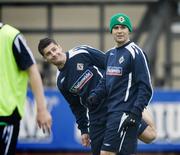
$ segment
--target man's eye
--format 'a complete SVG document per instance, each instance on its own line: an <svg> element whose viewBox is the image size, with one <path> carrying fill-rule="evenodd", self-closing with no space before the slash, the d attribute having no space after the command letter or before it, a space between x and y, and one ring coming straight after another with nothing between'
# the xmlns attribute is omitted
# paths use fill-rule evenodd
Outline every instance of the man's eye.
<svg viewBox="0 0 180 155"><path fill-rule="evenodd" d="M57 49L57 48L54 47L52 50L53 52L58 50Z"/></svg>
<svg viewBox="0 0 180 155"><path fill-rule="evenodd" d="M50 54L51 53L46 53L46 56L49 56Z"/></svg>

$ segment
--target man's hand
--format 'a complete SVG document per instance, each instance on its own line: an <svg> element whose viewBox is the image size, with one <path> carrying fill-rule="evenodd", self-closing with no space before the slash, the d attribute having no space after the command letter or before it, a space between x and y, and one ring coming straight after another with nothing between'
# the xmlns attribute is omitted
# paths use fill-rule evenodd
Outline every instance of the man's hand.
<svg viewBox="0 0 180 155"><path fill-rule="evenodd" d="M82 145L86 147L90 146L90 141L89 134L83 134L81 135Z"/></svg>
<svg viewBox="0 0 180 155"><path fill-rule="evenodd" d="M124 121L122 125L123 127L127 127L135 125L137 122L138 124L138 122L140 119L141 118L136 115L132 113L129 113L127 117Z"/></svg>
<svg viewBox="0 0 180 155"><path fill-rule="evenodd" d="M44 108L42 109L37 111L37 119L36 117L38 125L43 131L43 133L49 132L47 133L50 134L52 122L52 118L50 114L46 108Z"/></svg>

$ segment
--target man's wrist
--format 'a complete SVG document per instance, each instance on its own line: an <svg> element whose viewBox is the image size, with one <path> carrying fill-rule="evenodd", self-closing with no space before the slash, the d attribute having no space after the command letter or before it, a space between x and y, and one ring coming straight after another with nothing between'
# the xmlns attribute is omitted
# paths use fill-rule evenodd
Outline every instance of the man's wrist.
<svg viewBox="0 0 180 155"><path fill-rule="evenodd" d="M89 134L88 129L81 129L81 135L86 134L88 134L88 132Z"/></svg>

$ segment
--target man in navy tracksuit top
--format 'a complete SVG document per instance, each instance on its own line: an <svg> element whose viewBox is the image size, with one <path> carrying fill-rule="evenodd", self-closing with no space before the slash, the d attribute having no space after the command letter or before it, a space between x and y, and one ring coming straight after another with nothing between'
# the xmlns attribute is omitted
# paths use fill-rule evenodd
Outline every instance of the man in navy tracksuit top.
<svg viewBox="0 0 180 155"><path fill-rule="evenodd" d="M87 104L87 98L89 95L90 91L96 87L99 81L102 77L102 72L105 68L105 54L98 50L88 46L82 46L76 47L70 50L66 53L62 52L62 47L52 39L47 38L40 40L39 47L38 46L39 51L46 60L50 63L56 65L59 71L57 78L57 85L60 91L68 102L72 111L75 116L78 127L81 131L82 137L82 143L84 146L88 146L91 138L91 146L93 155L99 155L101 147L103 141L104 133L106 126L106 122L107 106L104 102L105 98L104 95L102 101L97 104L99 105L92 106ZM144 131L147 125L143 120L142 125L142 129L140 129L140 135ZM87 113L87 107L89 111L89 118L88 120ZM90 140L88 133L88 126L90 130ZM90 126L88 125L88 121L90 121Z"/></svg>
<svg viewBox="0 0 180 155"><path fill-rule="evenodd" d="M58 88L68 102L71 109L76 118L76 122L81 132L82 138L82 144L85 146L89 146L91 138L91 145L92 151L94 155L98 155L102 144L103 134L105 129L106 121L106 116L107 108L106 104L103 104L103 100L97 107L88 106L86 101L89 94L91 90L95 88L99 81L102 77L102 72L105 68L105 54L100 51L88 46L82 46L76 47L72 49L65 53L62 50L61 46L56 43L53 39L45 38L40 41L39 46L39 51L47 61L57 66L59 72L57 78L57 84ZM87 109L89 112L89 119L87 116ZM90 130L90 139L89 134L88 127ZM88 125L90 121L90 126Z"/></svg>
<svg viewBox="0 0 180 155"><path fill-rule="evenodd" d="M137 134L138 128L141 118L142 112L149 102L152 96L152 91L150 75L146 59L144 54L142 50L134 43L129 40L129 34L132 30L132 26L129 18L126 14L119 13L111 17L110 24L110 30L117 44L117 46L108 51L107 56L106 66L106 70L105 74L96 89L94 89L88 99L91 104L98 104L101 99L105 96L107 96L108 112L107 124L103 144L101 150L101 155L114 155L118 153L121 155L130 155L136 153L137 141Z"/></svg>
<svg viewBox="0 0 180 155"><path fill-rule="evenodd" d="M98 106L94 107L88 105L86 101L90 91L95 88L99 81L102 77L102 69L104 69L105 64L105 54L91 47L85 46L81 46L74 48L66 53L67 59L65 66L61 69L59 69L60 72L57 79L57 85L59 89L63 95L70 104L71 109L75 116L78 127L81 131L82 134L87 133L88 125L87 112L87 108L88 108L90 127L90 138L92 141L91 145L93 154L97 154L96 151L99 152L102 143L99 142L103 136L102 132L103 133L105 128L106 116L107 106L101 102Z"/></svg>

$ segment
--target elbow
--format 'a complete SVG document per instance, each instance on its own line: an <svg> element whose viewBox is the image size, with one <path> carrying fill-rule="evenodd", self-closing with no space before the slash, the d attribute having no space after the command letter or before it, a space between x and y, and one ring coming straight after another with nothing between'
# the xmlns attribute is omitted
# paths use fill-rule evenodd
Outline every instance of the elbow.
<svg viewBox="0 0 180 155"><path fill-rule="evenodd" d="M149 135L147 135L147 136L144 140L145 143L148 144L152 143L157 137L157 133L155 129L153 128L152 127L149 131Z"/></svg>
<svg viewBox="0 0 180 155"><path fill-rule="evenodd" d="M144 141L146 144L151 144L156 138L155 134L154 137L152 137Z"/></svg>
<svg viewBox="0 0 180 155"><path fill-rule="evenodd" d="M140 134L138 138L145 143L148 144L152 143L157 137L157 134L156 129L150 126L148 126L141 135Z"/></svg>

